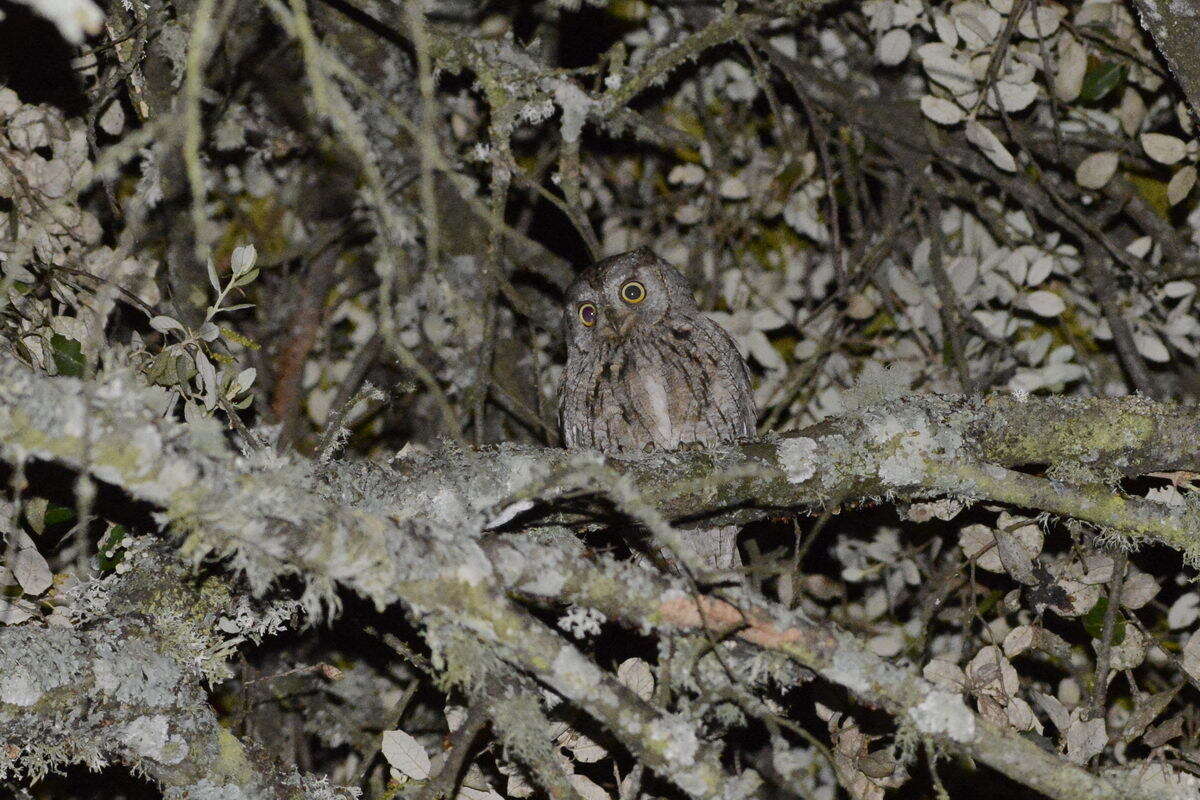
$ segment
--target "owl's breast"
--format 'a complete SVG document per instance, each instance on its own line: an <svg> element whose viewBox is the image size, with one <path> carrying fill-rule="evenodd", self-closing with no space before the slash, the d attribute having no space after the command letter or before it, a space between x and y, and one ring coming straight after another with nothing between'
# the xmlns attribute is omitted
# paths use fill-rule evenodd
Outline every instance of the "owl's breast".
<svg viewBox="0 0 1200 800"><path fill-rule="evenodd" d="M567 447L588 448L610 453L639 452L648 449L675 449L686 443L717 444L753 434L753 410L746 373L733 344L719 327L714 332L688 321L686 325L663 324L618 341L610 341L590 353L574 352L568 358L560 412Z"/></svg>

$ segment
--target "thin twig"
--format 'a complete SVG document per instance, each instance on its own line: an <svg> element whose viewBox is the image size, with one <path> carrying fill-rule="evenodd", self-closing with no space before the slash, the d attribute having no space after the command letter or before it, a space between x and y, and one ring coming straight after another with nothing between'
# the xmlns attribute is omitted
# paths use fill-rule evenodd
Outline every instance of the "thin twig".
<svg viewBox="0 0 1200 800"><path fill-rule="evenodd" d="M438 774L430 779L417 796L417 800L438 800L455 797L468 758L472 752L476 740L488 722L486 702L475 702L468 708L466 718L458 729L451 736L450 750L442 767Z"/></svg>
<svg viewBox="0 0 1200 800"><path fill-rule="evenodd" d="M388 731L398 727L422 682L419 678L414 677L399 700L385 719L383 730ZM358 772L351 785L365 788L363 785L368 776L371 767L382 749L382 735L374 740L369 750L364 755Z"/></svg>
<svg viewBox="0 0 1200 800"><path fill-rule="evenodd" d="M1120 550L1113 558L1113 575L1110 581L1099 647L1097 653L1096 667L1091 707L1091 718L1104 718L1106 714L1106 695L1111 659L1112 641L1128 563L1128 554Z"/></svg>

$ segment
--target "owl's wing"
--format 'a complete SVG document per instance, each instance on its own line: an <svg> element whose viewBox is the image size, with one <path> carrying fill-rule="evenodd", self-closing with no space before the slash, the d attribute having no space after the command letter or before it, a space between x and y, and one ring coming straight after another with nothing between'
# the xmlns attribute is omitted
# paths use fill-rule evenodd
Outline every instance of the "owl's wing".
<svg viewBox="0 0 1200 800"><path fill-rule="evenodd" d="M712 388L714 411L719 411L719 422L728 432L724 438L746 438L755 436L757 415L751 384L750 372L733 339L724 328L706 316L700 316L695 327L707 338L708 350L716 361Z"/></svg>

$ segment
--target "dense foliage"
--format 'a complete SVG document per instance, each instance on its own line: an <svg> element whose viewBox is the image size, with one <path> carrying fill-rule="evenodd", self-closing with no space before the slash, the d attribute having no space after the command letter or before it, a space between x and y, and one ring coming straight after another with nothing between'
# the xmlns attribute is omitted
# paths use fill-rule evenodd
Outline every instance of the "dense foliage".
<svg viewBox="0 0 1200 800"><path fill-rule="evenodd" d="M1129 3L998 0L464 2L460 0L126 0L34 0L5 8L0 44L37 63L38 74L0 57L0 527L0 790L24 797L271 797L550 798L951 797L1037 791L1051 797L1195 797L1200 790L1200 531L1195 443L1200 347L1196 116L1174 75ZM688 275L703 308L732 334L752 370L762 444L620 462L558 451L561 292L586 262L646 243ZM648 556L709 513L744 523L742 574L708 575L684 558L682 574Z"/></svg>

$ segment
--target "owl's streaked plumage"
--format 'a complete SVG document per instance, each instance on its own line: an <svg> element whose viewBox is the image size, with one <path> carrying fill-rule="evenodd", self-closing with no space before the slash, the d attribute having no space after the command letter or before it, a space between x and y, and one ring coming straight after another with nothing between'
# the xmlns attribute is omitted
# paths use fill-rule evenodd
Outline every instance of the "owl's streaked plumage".
<svg viewBox="0 0 1200 800"><path fill-rule="evenodd" d="M686 443L716 444L754 435L755 413L746 365L728 334L699 310L685 277L646 247L601 260L581 274L568 290L563 324L568 351L560 408L563 432L568 448L591 448L605 453L640 452L647 448L674 449Z"/></svg>
<svg viewBox="0 0 1200 800"><path fill-rule="evenodd" d="M754 436L755 411L746 364L726 331L700 311L685 277L646 247L601 260L581 274L567 291L563 322L568 351L560 402L560 419L566 447L613 453L635 453L650 449L674 449L690 443L711 445ZM712 566L727 567L738 562L733 530L707 531L721 540L701 542L697 549Z"/></svg>

